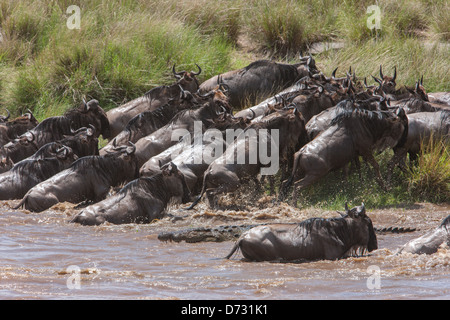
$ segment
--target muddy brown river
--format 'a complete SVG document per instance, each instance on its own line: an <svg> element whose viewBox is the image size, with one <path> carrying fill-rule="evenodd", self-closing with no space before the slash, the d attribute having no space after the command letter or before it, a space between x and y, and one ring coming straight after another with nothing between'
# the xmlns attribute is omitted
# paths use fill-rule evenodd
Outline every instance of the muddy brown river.
<svg viewBox="0 0 450 320"><path fill-rule="evenodd" d="M233 242L176 243L158 241L157 236L160 232L193 227L251 223L300 221L312 217L326 217L337 216L336 212L313 209L296 209L286 205L274 206L262 200L246 210L209 211L202 203L193 211L183 211L176 207L170 208L169 212L176 216L186 215L182 220L168 217L147 225L106 225L89 227L66 223L76 211L71 204L60 204L43 213L14 212L9 208L18 201L0 202L0 299L140 299L239 300L364 299L450 299L450 248L443 247L433 255L394 254L401 245L435 227L450 213L450 205L417 204L403 208L394 208L371 210L367 207L367 212L376 227L393 225L419 228L415 232L399 234L377 234L379 249L366 256L335 261L319 261L304 263L244 262L238 254L229 260L222 259L231 249Z"/></svg>

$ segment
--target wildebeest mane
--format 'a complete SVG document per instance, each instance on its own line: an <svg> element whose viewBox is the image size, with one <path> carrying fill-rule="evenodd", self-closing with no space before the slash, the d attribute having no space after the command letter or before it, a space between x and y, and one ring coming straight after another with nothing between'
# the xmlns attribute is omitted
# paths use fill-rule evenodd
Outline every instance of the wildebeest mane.
<svg viewBox="0 0 450 320"><path fill-rule="evenodd" d="M126 131L131 131L131 128L139 122L143 118L147 117L150 119L147 125L151 125L155 127L161 127L169 122L177 112L176 108L173 107L169 104L165 104L152 111L145 111L134 117L129 121L125 128Z"/></svg>
<svg viewBox="0 0 450 320"><path fill-rule="evenodd" d="M70 134L71 132L70 128L71 124L71 120L65 116L53 116L55 117L51 117L44 120L36 126L32 131L39 132L57 133L62 134Z"/></svg>
<svg viewBox="0 0 450 320"><path fill-rule="evenodd" d="M164 200L165 203L167 203L169 199L163 187L164 185L164 181L162 173L157 174L149 177L141 177L130 182L125 185L118 193L125 196L129 193L135 193L136 191L140 191L150 195L152 195L159 199Z"/></svg>
<svg viewBox="0 0 450 320"><path fill-rule="evenodd" d="M123 160L119 157L120 151L116 152L100 156L101 155L95 155L87 156L80 158L74 162L72 164L69 168L69 170L74 171L82 171L91 168L95 168L97 173L109 181L114 185L117 183L123 182L127 177L126 167L125 169ZM134 176L138 176L138 166L136 161L136 167L135 171Z"/></svg>
<svg viewBox="0 0 450 320"><path fill-rule="evenodd" d="M60 159L55 158L46 158L42 159L26 159L19 162L11 168L11 173L15 174L19 177L26 177L27 179L32 178L36 181L41 181L45 180L49 177L61 171L62 168Z"/></svg>
<svg viewBox="0 0 450 320"><path fill-rule="evenodd" d="M376 111L364 109L354 108L356 109L346 109L336 115L330 124L333 125L338 125L344 123L348 119L355 119L360 120L371 129L375 129L381 125L385 124L396 117L389 111Z"/></svg>
<svg viewBox="0 0 450 320"><path fill-rule="evenodd" d="M298 223L297 227L301 234L308 235L315 230L318 230L324 227L329 231L333 231L329 234L331 235L333 233L337 235L337 237L345 243L349 239L349 235L348 226L345 217L337 217L333 218L327 218L329 219L321 218L312 218L302 221Z"/></svg>

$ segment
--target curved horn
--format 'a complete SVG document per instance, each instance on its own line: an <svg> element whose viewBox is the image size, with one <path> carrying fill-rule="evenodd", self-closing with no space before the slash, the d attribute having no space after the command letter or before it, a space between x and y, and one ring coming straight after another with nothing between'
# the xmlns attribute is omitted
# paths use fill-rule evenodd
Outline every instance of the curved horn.
<svg viewBox="0 0 450 320"><path fill-rule="evenodd" d="M332 73L331 77L332 75L332 79L334 79L336 76L336 72L338 68L337 66Z"/></svg>
<svg viewBox="0 0 450 320"><path fill-rule="evenodd" d="M130 141L128 141L128 143L130 146L126 148L127 155L128 154L132 154L136 151L136 147L135 144Z"/></svg>
<svg viewBox="0 0 450 320"><path fill-rule="evenodd" d="M395 65L394 70L393 81L395 82L397 74L396 66Z"/></svg>
<svg viewBox="0 0 450 320"><path fill-rule="evenodd" d="M87 135L90 136L94 136L96 131L96 129L94 125L90 124L89 125L90 128L86 130Z"/></svg>
<svg viewBox="0 0 450 320"><path fill-rule="evenodd" d="M173 73L175 78L180 79L181 79L181 74L185 73L183 72L176 72L175 68L175 64L174 63L172 70Z"/></svg>
<svg viewBox="0 0 450 320"><path fill-rule="evenodd" d="M197 72L195 72L191 71L191 74L194 75L199 75L202 71L202 70L198 64L196 64L197 67L199 71Z"/></svg>
<svg viewBox="0 0 450 320"><path fill-rule="evenodd" d="M381 79L384 79L384 76L382 70L382 65L380 65L380 71L379 72Z"/></svg>
<svg viewBox="0 0 450 320"><path fill-rule="evenodd" d="M382 84L382 80L381 80L377 78L372 75L371 75L374 80L378 83L379 83L380 86Z"/></svg>
<svg viewBox="0 0 450 320"><path fill-rule="evenodd" d="M10 118L10 113L8 109L6 109L7 115L6 117L3 117L3 120L6 121Z"/></svg>
<svg viewBox="0 0 450 320"><path fill-rule="evenodd" d="M252 113L252 117L249 117L248 115L247 119L249 120L253 120L256 116L256 114L253 109L249 109Z"/></svg>
<svg viewBox="0 0 450 320"><path fill-rule="evenodd" d="M422 75L420 80L420 84L423 85L423 75Z"/></svg>
<svg viewBox="0 0 450 320"><path fill-rule="evenodd" d="M345 210L347 214L349 211L348 205L346 201L345 204Z"/></svg>

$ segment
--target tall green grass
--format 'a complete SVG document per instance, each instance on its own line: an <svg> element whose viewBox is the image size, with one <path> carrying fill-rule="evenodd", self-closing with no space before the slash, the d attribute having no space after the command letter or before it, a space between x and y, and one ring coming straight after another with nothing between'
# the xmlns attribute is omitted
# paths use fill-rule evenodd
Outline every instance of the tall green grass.
<svg viewBox="0 0 450 320"><path fill-rule="evenodd" d="M432 135L429 139L422 141L420 155L416 163L411 164L410 169L410 173L408 176L408 190L412 196L416 199L438 202L445 201L450 202L450 147L449 143L441 139L434 139Z"/></svg>

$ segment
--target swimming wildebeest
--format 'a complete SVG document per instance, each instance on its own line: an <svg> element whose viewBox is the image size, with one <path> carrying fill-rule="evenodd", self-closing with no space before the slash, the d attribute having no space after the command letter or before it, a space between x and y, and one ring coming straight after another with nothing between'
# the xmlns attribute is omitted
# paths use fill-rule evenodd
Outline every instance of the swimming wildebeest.
<svg viewBox="0 0 450 320"><path fill-rule="evenodd" d="M396 115L388 111L346 110L338 115L332 122L330 127L295 153L292 172L290 178L284 181L280 189L279 200L283 200L289 187L294 183L294 189L292 199L295 206L297 199L297 189L304 188L312 184L330 172L342 168L359 156L371 164L376 173L379 184L384 188L383 180L380 173L379 166L373 155L374 151L381 151L387 148L396 146L404 142L407 125L407 119L401 107Z"/></svg>
<svg viewBox="0 0 450 320"><path fill-rule="evenodd" d="M303 77L316 72L314 60L310 57L304 57L300 63L296 64L284 64L266 60L258 60L241 69L231 71L212 77L201 84L199 88L199 92L207 92L213 89L219 83L225 84L228 88L227 94L229 97L230 105L238 110L245 106L252 106L261 101L292 85L298 80Z"/></svg>
<svg viewBox="0 0 450 320"><path fill-rule="evenodd" d="M177 80L174 84L167 86L159 86L152 89L147 92L142 96L132 100L120 106L108 111L107 114L111 129L111 138L112 138L119 134L126 126L129 121L135 116L145 111L152 111L165 104L170 100L175 99L179 99L182 90L186 90L192 93L196 92L200 85L195 77L201 73L201 69L197 64L198 72L191 71L191 72L182 71L176 72L174 64L172 71Z"/></svg>
<svg viewBox="0 0 450 320"><path fill-rule="evenodd" d="M304 125L304 121L301 115L295 108L279 110L266 116L260 121L249 126L236 137L235 142L229 145L223 155L218 158L211 163L205 173L203 179L203 185L201 193L188 209L192 209L200 200L205 192L206 193L209 206L212 208L216 207L217 196L224 193L236 191L241 185L252 180L255 181L258 175L266 171L270 174L276 174L279 168L280 162L285 161L289 158L290 151L296 147L302 135L305 135ZM261 150L266 151L266 156Z"/></svg>
<svg viewBox="0 0 450 320"><path fill-rule="evenodd" d="M74 154L71 148L62 145L55 151L54 156L39 157L32 159L25 159L16 164L8 171L0 175L0 200L20 199L32 188L41 182L64 170L70 166L77 158Z"/></svg>
<svg viewBox="0 0 450 320"><path fill-rule="evenodd" d="M398 252L399 253L429 254L432 254L438 251L439 247L443 244L450 246L450 215L444 219L438 227L430 231L418 238L412 240L405 244Z"/></svg>
<svg viewBox="0 0 450 320"><path fill-rule="evenodd" d="M168 163L161 168L161 173L155 175L151 177L142 177L130 182L126 185L116 194L98 203L89 206L85 208L70 221L84 225L97 225L107 222L115 224L138 223L149 223L155 219L160 219L165 215L168 204L172 201L180 201L184 203L189 201L190 193L185 182L183 174L177 168L173 163Z"/></svg>
<svg viewBox="0 0 450 320"><path fill-rule="evenodd" d="M115 152L102 156L88 156L81 158L76 161L67 169L42 182L29 190L22 200L16 207L16 209L22 206L26 209L35 212L41 212L60 202L65 202L78 203L88 200L96 202L104 199L107 195L111 187L115 187L128 182L134 179L138 176L138 170L137 163L134 153L135 149L134 145L117 147Z"/></svg>
<svg viewBox="0 0 450 320"><path fill-rule="evenodd" d="M254 227L242 234L226 258L228 259L239 249L246 260L257 261L270 261L279 260L283 261L304 260L334 260L353 255L360 255L377 249L378 247L376 235L371 220L366 214L364 204L350 209L345 204L345 214L338 218L312 218L296 224L271 224Z"/></svg>

